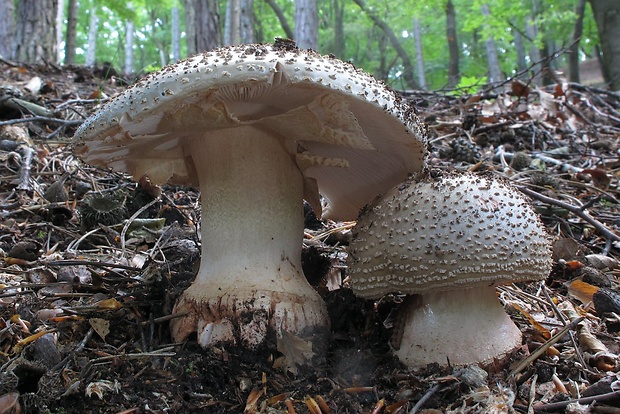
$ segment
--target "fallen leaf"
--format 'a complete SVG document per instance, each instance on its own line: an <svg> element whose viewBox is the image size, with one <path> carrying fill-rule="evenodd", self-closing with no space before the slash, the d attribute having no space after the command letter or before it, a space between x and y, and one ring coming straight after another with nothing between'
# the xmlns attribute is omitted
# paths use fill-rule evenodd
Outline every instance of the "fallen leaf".
<svg viewBox="0 0 620 414"><path fill-rule="evenodd" d="M297 366L305 363L311 359L314 354L312 350L312 342L304 340L284 330L282 332L282 337L277 339L277 350L283 354L283 358L279 358L276 362L279 367L296 375L298 371Z"/></svg>
<svg viewBox="0 0 620 414"><path fill-rule="evenodd" d="M100 318L91 318L90 320L89 318L89 323L96 333L105 341L107 334L109 334L110 330L109 331L110 322L107 320Z"/></svg>

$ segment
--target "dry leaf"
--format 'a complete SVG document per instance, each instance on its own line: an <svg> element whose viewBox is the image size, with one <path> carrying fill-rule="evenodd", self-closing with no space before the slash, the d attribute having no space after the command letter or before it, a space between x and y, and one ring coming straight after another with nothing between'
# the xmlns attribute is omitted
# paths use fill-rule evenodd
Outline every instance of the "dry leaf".
<svg viewBox="0 0 620 414"><path fill-rule="evenodd" d="M89 323L95 332L105 341L106 336L109 334L110 330L109 331L110 322L107 320L99 318L91 318L93 319L89 319Z"/></svg>
<svg viewBox="0 0 620 414"><path fill-rule="evenodd" d="M311 359L314 354L312 350L312 342L304 340L284 330L282 332L282 337L277 339L277 350L283 354L283 357L276 360L278 366L282 368L283 370L288 371L296 375L298 371L297 366L305 363Z"/></svg>
<svg viewBox="0 0 620 414"><path fill-rule="evenodd" d="M616 259L606 256L599 254L591 254L586 256L587 262L593 267L600 270L609 269L614 269L620 267L620 263Z"/></svg>
<svg viewBox="0 0 620 414"><path fill-rule="evenodd" d="M116 310L121 308L122 307L122 303L113 298L112 298L100 301L95 304L97 308L101 309L110 310Z"/></svg>
<svg viewBox="0 0 620 414"><path fill-rule="evenodd" d="M253 388L246 401L246 405L244 411L245 414L253 414L258 412L258 402L260 398L263 394L262 390L257 388Z"/></svg>
<svg viewBox="0 0 620 414"><path fill-rule="evenodd" d="M528 320L533 327L547 340L551 338L551 334L548 329L543 326L537 321L533 318L529 312L522 307L516 303L512 303L512 306L524 315Z"/></svg>
<svg viewBox="0 0 620 414"><path fill-rule="evenodd" d="M89 383L85 390L86 396L91 397L94 393L99 399L103 400L104 393L111 391L117 393L120 391L120 384L115 380L114 382L106 380L102 380Z"/></svg>
<svg viewBox="0 0 620 414"><path fill-rule="evenodd" d="M592 302L594 293L598 292L598 287L594 286L580 280L574 280L568 284L568 292L571 297L578 300L583 304L587 304Z"/></svg>

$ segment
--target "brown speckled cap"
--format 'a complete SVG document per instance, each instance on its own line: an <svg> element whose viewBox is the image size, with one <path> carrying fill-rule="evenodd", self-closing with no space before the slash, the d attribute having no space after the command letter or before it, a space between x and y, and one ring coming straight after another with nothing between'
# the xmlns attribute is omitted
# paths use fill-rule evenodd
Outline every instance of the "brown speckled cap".
<svg viewBox="0 0 620 414"><path fill-rule="evenodd" d="M422 171L426 155L426 132L410 106L382 83L351 65L334 58L276 43L272 45L244 45L223 48L197 55L152 74L113 98L95 115L84 122L75 135L75 151L86 163L107 167L139 177L146 174L155 183L198 184L194 166L186 144L188 139L208 139L222 131L241 126L269 132L278 137L304 174L304 195L316 208L318 199L317 188L328 202L327 216L338 219L354 219L361 208L386 189L406 179L408 174Z"/></svg>
<svg viewBox="0 0 620 414"><path fill-rule="evenodd" d="M349 273L354 292L359 296L367 298L379 298L390 292L418 294L472 287L492 286L527 280L540 280L547 276L551 267L551 248L549 239L539 218L522 194L503 180L468 173L464 174L451 174L438 178L427 177L393 189L363 215L357 224L349 252Z"/></svg>

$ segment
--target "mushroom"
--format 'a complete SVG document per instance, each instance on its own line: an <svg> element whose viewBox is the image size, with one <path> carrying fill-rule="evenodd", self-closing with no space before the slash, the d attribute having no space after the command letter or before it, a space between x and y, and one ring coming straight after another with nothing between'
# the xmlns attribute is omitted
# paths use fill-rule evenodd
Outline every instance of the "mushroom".
<svg viewBox="0 0 620 414"><path fill-rule="evenodd" d="M497 296L495 286L519 281L544 279L551 269L551 248L549 239L539 218L523 195L503 180L469 173L447 175L436 178L425 176L414 179L391 190L362 214L353 231L353 239L349 247L348 272L353 292L360 297L378 299L389 293L413 295L400 308L392 339L395 355L412 369L432 363L459 365L476 364L487 366L507 356L521 344L521 332L505 312Z"/></svg>
<svg viewBox="0 0 620 414"><path fill-rule="evenodd" d="M361 208L383 190L405 180L409 173L421 171L425 162L426 134L412 108L382 83L348 63L310 51L301 51L285 40L272 45L255 44L226 47L200 54L153 73L112 99L76 131L75 152L88 163L130 173L136 179L146 174L154 184L170 183L200 186L201 194L201 263L196 279L175 305L174 314L187 316L174 319L170 325L174 340L182 341L195 331L202 347L229 341L254 349L284 331L305 339L325 333L330 327L324 302L303 276L301 265L304 197L320 215L319 189L327 204L325 217L353 221Z"/></svg>

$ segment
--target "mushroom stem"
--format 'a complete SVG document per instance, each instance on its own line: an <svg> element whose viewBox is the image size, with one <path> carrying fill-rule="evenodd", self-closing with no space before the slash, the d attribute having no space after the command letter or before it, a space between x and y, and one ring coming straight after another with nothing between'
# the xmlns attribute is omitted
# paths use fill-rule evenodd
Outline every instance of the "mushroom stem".
<svg viewBox="0 0 620 414"><path fill-rule="evenodd" d="M195 166L202 191L202 219L201 223L202 255L199 271L193 284L183 294L176 306L175 313L188 312L190 316L176 320L171 326L174 340L183 340L192 332L197 331L199 344L206 346L221 342L235 342L254 349L268 338L269 334L281 335L281 329L302 337L309 337L329 326L325 304L319 295L307 282L301 269L301 252L303 232L303 178L301 172L280 142L271 135L250 127L222 130L208 139L195 139L190 141L187 148Z"/></svg>
<svg viewBox="0 0 620 414"><path fill-rule="evenodd" d="M434 362L444 365L448 361L453 365L463 365L478 361L482 365L492 364L496 358L502 358L517 348L521 343L521 332L504 310L497 297L496 289L491 287L452 290L444 292L435 292L413 296L401 311L399 324L394 331L402 335L399 348L394 352L408 367L422 367Z"/></svg>

